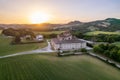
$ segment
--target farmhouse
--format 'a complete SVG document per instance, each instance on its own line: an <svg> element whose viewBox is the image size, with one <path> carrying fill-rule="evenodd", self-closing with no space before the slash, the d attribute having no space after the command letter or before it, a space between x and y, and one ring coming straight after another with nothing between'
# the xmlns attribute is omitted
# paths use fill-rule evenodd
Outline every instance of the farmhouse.
<svg viewBox="0 0 120 80"><path fill-rule="evenodd" d="M70 31L66 31L62 33L56 36L58 37L56 38L51 39L51 43L52 47L56 50L60 50L58 49L63 50L76 50L82 48L86 48L86 42L77 38L78 37L73 36Z"/></svg>
<svg viewBox="0 0 120 80"><path fill-rule="evenodd" d="M44 40L43 35L36 35L36 41L43 41Z"/></svg>

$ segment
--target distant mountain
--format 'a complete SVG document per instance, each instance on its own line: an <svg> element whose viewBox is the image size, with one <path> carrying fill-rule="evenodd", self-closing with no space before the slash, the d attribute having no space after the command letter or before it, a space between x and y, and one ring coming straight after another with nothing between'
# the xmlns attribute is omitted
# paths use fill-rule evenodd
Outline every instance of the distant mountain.
<svg viewBox="0 0 120 80"><path fill-rule="evenodd" d="M115 31L120 30L120 19L112 18L106 18L108 19L95 21L89 22L84 24L83 26L86 26L88 30L94 30L92 28L96 29L95 30L108 31Z"/></svg>
<svg viewBox="0 0 120 80"><path fill-rule="evenodd" d="M88 22L85 23L77 21L73 22L75 21L71 22L67 23L69 24L63 25L62 26L62 27L58 27L55 29L64 29L62 30L67 29L78 30L82 32L91 31L101 30L102 31L116 31L120 30L120 19L112 18L108 18L104 20L100 20ZM67 25L67 27L63 27L65 26Z"/></svg>
<svg viewBox="0 0 120 80"><path fill-rule="evenodd" d="M88 22L84 23L79 21L72 21L66 24L52 24L48 23L38 24L0 24L0 29L11 28L29 28L31 29L40 31L41 30L67 30L69 29L74 30L78 30L82 32L93 31L99 30L104 31L120 31L120 19L112 18L108 18L104 20L100 20Z"/></svg>
<svg viewBox="0 0 120 80"><path fill-rule="evenodd" d="M77 21L72 21L68 23L68 25L72 25L81 24L83 22Z"/></svg>
<svg viewBox="0 0 120 80"><path fill-rule="evenodd" d="M84 23L80 22L81 21L72 21L66 24L63 24L58 26L54 26L54 28L52 29L57 30L62 30L63 28L63 30L72 28L74 26L79 26Z"/></svg>
<svg viewBox="0 0 120 80"><path fill-rule="evenodd" d="M20 28L24 29L22 28L27 29L25 28L30 29L38 31L50 30L54 30L52 29L57 26L61 26L61 24L53 24L47 23L43 23L41 24L0 24L0 29L5 29L9 28L18 29L22 29Z"/></svg>

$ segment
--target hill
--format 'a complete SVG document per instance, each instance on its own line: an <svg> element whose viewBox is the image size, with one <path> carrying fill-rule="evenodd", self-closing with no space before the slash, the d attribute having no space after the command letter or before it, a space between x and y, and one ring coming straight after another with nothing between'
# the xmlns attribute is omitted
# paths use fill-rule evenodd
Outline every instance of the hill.
<svg viewBox="0 0 120 80"><path fill-rule="evenodd" d="M82 32L93 31L97 31L95 30L102 31L119 31L120 29L120 19L112 18L108 18L104 20L100 20L89 22L84 22L86 23L80 22L79 23L79 24L75 22L72 22L71 26L68 22L68 24L64 25L62 27L58 27L55 29L60 29L60 30L64 29L62 30L66 29L78 30ZM67 28L65 26L67 25Z"/></svg>
<svg viewBox="0 0 120 80"><path fill-rule="evenodd" d="M38 31L43 31L48 30L46 31L50 30L48 31L53 30L67 30L69 29L74 30L78 30L82 32L93 31L99 30L100 31L119 31L120 29L120 19L112 18L108 18L104 20L100 20L88 22L73 21L72 21L66 24L52 24L48 23L36 24L0 24L0 29L11 28L27 28Z"/></svg>

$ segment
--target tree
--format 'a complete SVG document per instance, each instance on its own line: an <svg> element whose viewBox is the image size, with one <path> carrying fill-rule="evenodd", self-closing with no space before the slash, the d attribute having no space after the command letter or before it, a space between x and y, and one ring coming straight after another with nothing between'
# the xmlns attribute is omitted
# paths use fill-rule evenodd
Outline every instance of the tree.
<svg viewBox="0 0 120 80"><path fill-rule="evenodd" d="M109 44L108 50L110 51L117 46L113 45L112 43L110 46Z"/></svg>
<svg viewBox="0 0 120 80"><path fill-rule="evenodd" d="M8 28L8 29L3 30L2 34L6 35L7 36L13 36L14 37L14 41L13 39L12 43L20 43L21 41L21 39L20 38L25 36L28 35L29 35L33 38L31 39L35 38L35 34L30 30L23 29L19 29L15 30L17 29Z"/></svg>
<svg viewBox="0 0 120 80"><path fill-rule="evenodd" d="M114 59L118 58L117 57L118 48L117 50L117 48L113 48L110 53L110 57Z"/></svg>
<svg viewBox="0 0 120 80"><path fill-rule="evenodd" d="M109 56L110 52L109 50L105 50L104 53L105 55Z"/></svg>
<svg viewBox="0 0 120 80"><path fill-rule="evenodd" d="M117 53L118 58L117 59L119 62L120 60L120 49Z"/></svg>
<svg viewBox="0 0 120 80"><path fill-rule="evenodd" d="M114 42L114 38L113 37L109 35L110 36L106 36L106 41L109 43L113 43Z"/></svg>
<svg viewBox="0 0 120 80"><path fill-rule="evenodd" d="M15 32L14 34L15 30L11 28L7 28L9 29L5 29L2 31L2 35L3 34L7 36L15 36Z"/></svg>
<svg viewBox="0 0 120 80"><path fill-rule="evenodd" d="M104 51L104 49L103 49L97 45L98 46L94 46L93 48L94 52L103 53Z"/></svg>
<svg viewBox="0 0 120 80"><path fill-rule="evenodd" d="M57 37L57 34L53 33L49 35L50 38L54 38Z"/></svg>
<svg viewBox="0 0 120 80"><path fill-rule="evenodd" d="M85 48L81 48L81 52L85 52L86 54L87 50Z"/></svg>
<svg viewBox="0 0 120 80"><path fill-rule="evenodd" d="M103 44L99 44L98 46L104 50L107 50L108 48L108 43L107 45Z"/></svg>
<svg viewBox="0 0 120 80"><path fill-rule="evenodd" d="M79 38L83 38L84 37L83 33L82 33L79 31L74 31L71 33L75 36Z"/></svg>

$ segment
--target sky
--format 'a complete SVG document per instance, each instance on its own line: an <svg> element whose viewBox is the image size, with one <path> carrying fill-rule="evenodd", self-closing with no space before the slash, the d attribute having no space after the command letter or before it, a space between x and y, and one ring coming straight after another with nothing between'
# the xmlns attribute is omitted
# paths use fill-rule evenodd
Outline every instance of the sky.
<svg viewBox="0 0 120 80"><path fill-rule="evenodd" d="M100 20L108 18L119 18L120 20L120 0L0 0L0 23L7 24L27 24L31 23L29 17L36 12L40 12L45 13L49 15L50 15L50 19L46 22L53 23L66 23L70 21L78 20L82 22L94 21L95 20Z"/></svg>

